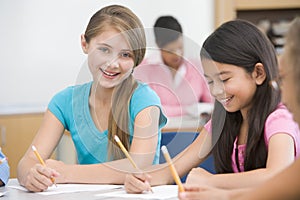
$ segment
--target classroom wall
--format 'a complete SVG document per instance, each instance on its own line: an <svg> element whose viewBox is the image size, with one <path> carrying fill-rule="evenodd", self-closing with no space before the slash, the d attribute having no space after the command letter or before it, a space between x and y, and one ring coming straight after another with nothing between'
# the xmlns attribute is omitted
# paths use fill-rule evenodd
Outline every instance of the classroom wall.
<svg viewBox="0 0 300 200"><path fill-rule="evenodd" d="M187 1L177 0L121 0L117 1L105 0L90 0L86 1L82 0L28 0L24 1L10 0L1 0L0 5L0 78L0 115L2 111L10 112L9 107L16 112L22 112L27 106L26 112L43 110L53 95L67 86L75 84L85 80L80 80L84 73L89 78L85 63L86 57L83 53L80 46L80 36L84 31L89 20L93 13L103 6L116 3L128 6L139 16L146 28L151 28L158 16L167 14L174 15L182 25L186 37L190 39L193 43L200 46L204 40L213 30L214 18L213 10L214 6L212 0L191 0Z"/></svg>

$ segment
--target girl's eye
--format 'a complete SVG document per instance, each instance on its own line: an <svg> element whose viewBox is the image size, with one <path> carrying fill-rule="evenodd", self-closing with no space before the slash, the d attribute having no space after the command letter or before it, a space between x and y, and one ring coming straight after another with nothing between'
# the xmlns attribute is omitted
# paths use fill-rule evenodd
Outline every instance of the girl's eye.
<svg viewBox="0 0 300 200"><path fill-rule="evenodd" d="M221 79L222 82L225 82L229 80L229 78L223 80Z"/></svg>
<svg viewBox="0 0 300 200"><path fill-rule="evenodd" d="M214 82L211 80L207 80L208 85L212 84Z"/></svg>
<svg viewBox="0 0 300 200"><path fill-rule="evenodd" d="M106 47L100 47L99 50L104 53L109 53L109 49Z"/></svg>
<svg viewBox="0 0 300 200"><path fill-rule="evenodd" d="M123 52L122 54L121 52L121 57L128 58L132 57L131 53L127 52Z"/></svg>

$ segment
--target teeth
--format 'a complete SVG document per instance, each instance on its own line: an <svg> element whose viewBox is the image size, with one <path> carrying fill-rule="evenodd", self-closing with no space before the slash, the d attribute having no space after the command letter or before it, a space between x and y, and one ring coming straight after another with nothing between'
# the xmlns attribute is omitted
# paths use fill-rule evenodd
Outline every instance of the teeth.
<svg viewBox="0 0 300 200"><path fill-rule="evenodd" d="M223 104L230 100L231 98L232 97L220 100L221 103Z"/></svg>
<svg viewBox="0 0 300 200"><path fill-rule="evenodd" d="M105 74L109 76L113 76L119 73L110 73L106 71L101 69L101 71Z"/></svg>

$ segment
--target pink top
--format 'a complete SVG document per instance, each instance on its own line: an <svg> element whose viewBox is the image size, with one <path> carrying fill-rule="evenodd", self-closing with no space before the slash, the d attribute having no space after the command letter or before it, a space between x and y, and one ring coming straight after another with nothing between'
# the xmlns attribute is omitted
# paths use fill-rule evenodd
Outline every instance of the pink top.
<svg viewBox="0 0 300 200"><path fill-rule="evenodd" d="M279 133L285 133L289 135L293 138L294 142L295 152L295 160L300 154L300 133L298 124L294 121L292 115L282 103L280 103L274 112L271 113L267 118L266 123L265 121L264 135L266 147L267 149L271 137L276 134ZM238 145L238 154L240 169L242 171L244 171L244 157L246 149L246 144L242 144L244 145ZM232 164L233 170L235 173L239 172L237 166L235 156L235 151L237 143L237 138L236 138L233 149L232 158ZM206 127L204 128L210 132L211 132L211 119L204 127Z"/></svg>
<svg viewBox="0 0 300 200"><path fill-rule="evenodd" d="M158 95L160 97L164 112L168 117L172 117L181 116L187 114L184 107L199 103L200 102L213 102L206 82L203 76L200 71L202 66L196 66L191 63L186 61L181 65L176 74L174 79L169 68L164 64L160 55L155 54L148 58L149 59L144 59L142 63L135 69L133 74L136 79L149 84L149 85Z"/></svg>

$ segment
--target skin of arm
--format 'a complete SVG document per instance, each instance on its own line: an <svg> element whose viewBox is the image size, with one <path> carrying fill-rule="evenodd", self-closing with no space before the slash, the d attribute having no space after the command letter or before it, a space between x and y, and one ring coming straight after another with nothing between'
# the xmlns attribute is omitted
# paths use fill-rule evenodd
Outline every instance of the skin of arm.
<svg viewBox="0 0 300 200"><path fill-rule="evenodd" d="M272 177L294 162L294 154L295 156L294 148L294 143L293 139L290 135L283 133L277 133L270 138L268 149L268 156L267 161L266 168L262 169L258 169L245 172L238 173L218 174L214 175L201 168L196 168L191 171L188 176L186 183L194 185L206 185L219 188L230 189L240 188L253 187L264 182Z"/></svg>
<svg viewBox="0 0 300 200"><path fill-rule="evenodd" d="M240 198L235 198L233 199L248 200L257 199L257 200L261 199L268 200L292 199L299 199L300 195L300 181L299 183L300 175L300 159L298 158L293 164L276 176L269 180L263 185L255 189L243 194L244 195Z"/></svg>
<svg viewBox="0 0 300 200"><path fill-rule="evenodd" d="M60 161L49 159L48 160L63 134L64 128L57 118L49 111L47 111L40 129L37 134L32 143L35 145L44 160L46 160L46 167L39 164L39 163L30 147L19 163L18 168L18 179L21 184L31 191L41 191L46 189L53 184L49 178L54 175L57 183L89 183L124 184L125 173L136 171L128 159L123 159L101 164L81 165L67 165ZM131 153L133 158L139 167L143 168L152 164L155 153L158 137L158 123L160 111L158 107L152 106L143 110L136 116L134 128L134 135L129 152Z"/></svg>
<svg viewBox="0 0 300 200"><path fill-rule="evenodd" d="M186 192L180 192L177 197L181 200L193 200L197 199L206 200L229 200L238 199L246 193L246 192L251 191L251 188L247 188L231 190L227 190L203 186L200 187L195 185L184 185L185 191Z"/></svg>
<svg viewBox="0 0 300 200"><path fill-rule="evenodd" d="M184 185L185 189L185 192L179 194L178 196L180 200L187 200L196 199L207 200L205 199L214 200L254 200L252 199L261 200L270 200L293 199L299 199L300 195L300 191L299 189L300 185L299 181L300 177L299 169L300 171L300 159L297 159L293 164L274 177L267 181L262 185L255 188L249 188L241 189L227 190L215 188L211 188L206 186L202 186Z"/></svg>
<svg viewBox="0 0 300 200"><path fill-rule="evenodd" d="M143 171L146 173L127 174L125 182L125 188L128 193L140 193L144 191L149 189L149 182L151 185L155 185L172 184L174 181L169 168L167 164L163 163L165 164L153 165ZM183 151L174 158L172 160L175 167L179 175L182 176L187 173L191 169L199 165L206 157L210 151L211 145L211 137L204 128L199 135L191 145L190 145Z"/></svg>

